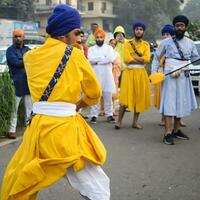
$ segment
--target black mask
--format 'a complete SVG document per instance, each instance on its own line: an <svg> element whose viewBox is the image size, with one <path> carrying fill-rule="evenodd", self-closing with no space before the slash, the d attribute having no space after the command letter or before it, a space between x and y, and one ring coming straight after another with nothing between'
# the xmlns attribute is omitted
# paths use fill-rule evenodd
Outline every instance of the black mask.
<svg viewBox="0 0 200 200"><path fill-rule="evenodd" d="M185 31L180 30L176 30L175 33L177 39L182 39L184 37Z"/></svg>
<svg viewBox="0 0 200 200"><path fill-rule="evenodd" d="M98 40L97 39L96 44L100 47L104 44L104 40Z"/></svg>

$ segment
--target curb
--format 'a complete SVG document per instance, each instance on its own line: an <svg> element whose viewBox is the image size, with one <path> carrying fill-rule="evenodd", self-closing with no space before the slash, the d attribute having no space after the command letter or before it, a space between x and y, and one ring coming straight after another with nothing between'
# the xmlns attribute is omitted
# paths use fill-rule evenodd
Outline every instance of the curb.
<svg viewBox="0 0 200 200"><path fill-rule="evenodd" d="M10 139L3 142L0 142L0 148L9 144L15 143L21 140L22 138L22 136L18 137L16 139L12 140Z"/></svg>

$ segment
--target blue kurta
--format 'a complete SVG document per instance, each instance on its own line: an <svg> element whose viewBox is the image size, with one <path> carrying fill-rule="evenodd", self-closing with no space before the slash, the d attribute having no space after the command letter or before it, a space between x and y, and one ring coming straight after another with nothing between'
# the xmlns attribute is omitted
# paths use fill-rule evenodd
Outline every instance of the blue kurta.
<svg viewBox="0 0 200 200"><path fill-rule="evenodd" d="M160 109L160 113L166 116L175 116L179 118L189 115L193 110L197 108L197 104L190 77L186 77L182 69L181 74L178 78L174 78L170 76L166 76L165 81L164 79L161 97ZM164 70L164 74L178 67L185 64L185 61L180 61L181 57L174 42L172 38L166 38L161 44L155 54L152 64L152 73L157 72L160 62L160 58L165 54L166 60ZM184 37L183 39L177 40L179 44L180 48L184 55L184 58L189 61L189 60L193 61L199 58L198 52L197 51L195 45L191 39ZM178 63L179 65L174 64L174 66L170 65L169 63Z"/></svg>
<svg viewBox="0 0 200 200"><path fill-rule="evenodd" d="M6 54L7 62L9 69L11 77L11 78L13 81L15 89L15 92L16 96L20 97L25 95L30 94L27 81L26 73L24 68L23 57L26 52L30 50L30 48L26 46L24 46L21 48L20 49L17 45L13 44L7 50Z"/></svg>

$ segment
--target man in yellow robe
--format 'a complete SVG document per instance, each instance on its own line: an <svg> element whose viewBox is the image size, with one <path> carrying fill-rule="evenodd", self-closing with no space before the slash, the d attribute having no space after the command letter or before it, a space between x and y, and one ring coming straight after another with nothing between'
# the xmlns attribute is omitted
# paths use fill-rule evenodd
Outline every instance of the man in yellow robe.
<svg viewBox="0 0 200 200"><path fill-rule="evenodd" d="M77 112L80 108L89 105L93 105L100 101L101 94L101 90L92 68L82 52L78 49L70 46L77 41L80 36L80 16L77 10L61 3L60 5L56 6L52 14L49 18L46 30L51 37L47 39L44 45L27 53L24 58L25 67L27 74L28 83L33 103L33 111L34 115L24 134L23 140L17 151L8 165L3 179L0 200L35 200L37 194L40 190L49 186L60 179L67 173L67 177L71 185L84 197L91 200L110 200L109 179L100 166L104 164L106 157L106 151L104 146L95 133ZM50 90L52 83L56 83L51 93L43 93ZM61 73L59 66L64 66L67 61L66 67ZM55 81L58 74L60 74L60 78ZM84 94L81 100L80 97L82 91Z"/></svg>
<svg viewBox="0 0 200 200"><path fill-rule="evenodd" d="M150 85L147 73L145 67L150 61L150 47L149 43L143 40L143 35L145 30L145 26L143 22L138 21L133 24L133 29L135 37L125 43L124 50L124 60L126 67L122 75L120 90L120 107L118 121L114 128L119 129L121 128L122 119L127 106L129 110L134 112L132 127L134 128L141 129L141 125L139 125L138 121L140 112L142 112L150 108L151 104L150 99Z"/></svg>

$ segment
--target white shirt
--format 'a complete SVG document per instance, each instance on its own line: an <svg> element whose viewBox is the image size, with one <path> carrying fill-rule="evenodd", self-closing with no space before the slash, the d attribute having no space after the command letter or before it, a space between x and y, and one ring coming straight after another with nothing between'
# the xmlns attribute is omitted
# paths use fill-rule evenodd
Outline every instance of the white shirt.
<svg viewBox="0 0 200 200"><path fill-rule="evenodd" d="M116 89L116 88L113 75L112 72L112 62L115 60L116 56L116 55L112 47L106 44L104 44L100 47L97 45L95 45L89 48L88 53L88 59L94 69L98 79L101 85L103 93L104 92L108 92L115 93Z"/></svg>

